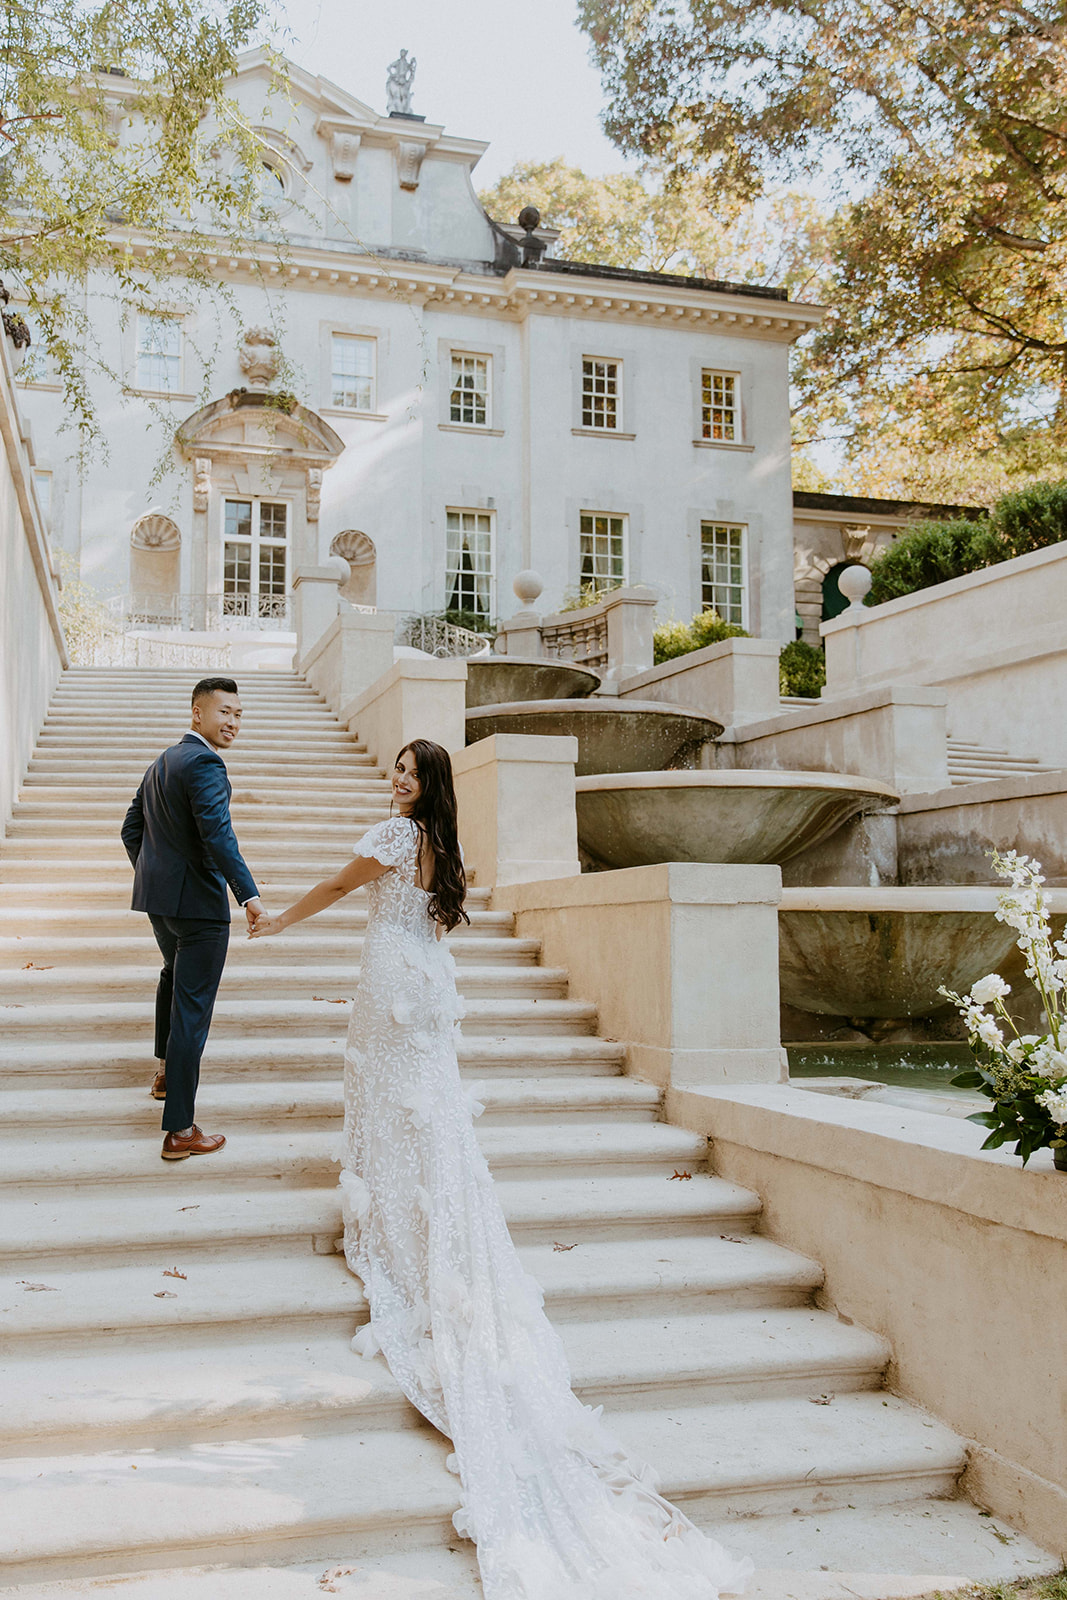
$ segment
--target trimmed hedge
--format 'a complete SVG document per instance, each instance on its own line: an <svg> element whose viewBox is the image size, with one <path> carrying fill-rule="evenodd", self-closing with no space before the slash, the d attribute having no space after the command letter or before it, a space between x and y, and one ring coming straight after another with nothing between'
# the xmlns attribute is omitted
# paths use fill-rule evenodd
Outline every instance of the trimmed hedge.
<svg viewBox="0 0 1067 1600"><path fill-rule="evenodd" d="M705 610L696 614L689 625L679 622L673 622L656 629L653 636L654 661L656 665L730 638L751 636L742 627L724 622L714 610Z"/></svg>
<svg viewBox="0 0 1067 1600"><path fill-rule="evenodd" d="M1000 498L986 520L957 519L946 521L928 520L914 524L871 562L872 585L866 604L875 605L1036 550L1067 540L1067 482L1035 485Z"/></svg>
<svg viewBox="0 0 1067 1600"><path fill-rule="evenodd" d="M779 683L781 695L814 698L820 697L826 682L825 656L822 650L798 639L784 646L779 657Z"/></svg>

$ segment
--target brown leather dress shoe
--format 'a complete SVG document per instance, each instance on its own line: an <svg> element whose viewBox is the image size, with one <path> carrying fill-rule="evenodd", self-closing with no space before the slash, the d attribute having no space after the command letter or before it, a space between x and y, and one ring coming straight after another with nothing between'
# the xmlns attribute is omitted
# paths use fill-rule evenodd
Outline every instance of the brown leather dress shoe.
<svg viewBox="0 0 1067 1600"><path fill-rule="evenodd" d="M158 1100L165 1100L166 1096L166 1080L164 1071L158 1071L155 1075L151 1086L150 1093L152 1098Z"/></svg>
<svg viewBox="0 0 1067 1600"><path fill-rule="evenodd" d="M161 1152L162 1159L175 1161L185 1159L192 1155L213 1153L224 1147L226 1140L222 1135L205 1135L195 1124L189 1134L169 1132L165 1135Z"/></svg>

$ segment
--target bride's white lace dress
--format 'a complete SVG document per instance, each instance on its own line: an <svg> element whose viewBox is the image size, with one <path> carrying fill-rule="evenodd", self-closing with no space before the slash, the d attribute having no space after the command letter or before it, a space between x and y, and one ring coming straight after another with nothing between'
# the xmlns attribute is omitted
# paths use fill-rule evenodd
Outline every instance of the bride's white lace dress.
<svg viewBox="0 0 1067 1600"><path fill-rule="evenodd" d="M656 1493L650 1471L627 1458L593 1412L574 1396L561 1343L542 1310L542 1292L520 1264L472 1124L473 1107L460 1082L454 1036L463 1008L456 992L454 960L427 912L428 894L417 885L417 828L399 816L371 827L356 849L392 869L368 886L369 917L345 1057L345 1124L342 1175L346 1260L365 1285L372 1318L352 1343L366 1357L380 1349L407 1397L451 1442L463 1492L456 1530L475 1539L486 1600L707 1600L742 1589L752 1564L734 1559Z"/></svg>

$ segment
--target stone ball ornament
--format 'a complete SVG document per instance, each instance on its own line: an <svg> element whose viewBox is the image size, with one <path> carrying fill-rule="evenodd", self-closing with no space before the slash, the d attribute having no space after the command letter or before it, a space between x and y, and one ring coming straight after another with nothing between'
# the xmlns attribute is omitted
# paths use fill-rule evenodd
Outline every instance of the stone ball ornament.
<svg viewBox="0 0 1067 1600"><path fill-rule="evenodd" d="M871 589L873 580L870 570L864 566L855 564L847 567L839 574L838 583L839 590L849 602L849 613L864 609L864 599Z"/></svg>
<svg viewBox="0 0 1067 1600"><path fill-rule="evenodd" d="M539 227L542 219L540 210L536 206L531 204L523 207L518 216L518 224L526 232L531 232Z"/></svg>
<svg viewBox="0 0 1067 1600"><path fill-rule="evenodd" d="M512 586L515 594L524 607L531 607L543 592L544 582L539 573L532 569L524 569L515 576Z"/></svg>

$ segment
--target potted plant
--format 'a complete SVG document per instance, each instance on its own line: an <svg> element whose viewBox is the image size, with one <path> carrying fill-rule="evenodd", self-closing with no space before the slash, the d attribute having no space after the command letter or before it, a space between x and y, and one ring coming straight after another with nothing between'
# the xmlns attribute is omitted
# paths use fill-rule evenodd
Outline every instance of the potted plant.
<svg viewBox="0 0 1067 1600"><path fill-rule="evenodd" d="M991 1130L982 1149L998 1148L1012 1138L1025 1166L1035 1149L1051 1148L1056 1169L1067 1172L1067 1011L1064 992L1067 984L1067 939L1054 940L1042 888L1045 881L1037 861L1013 851L1002 855L994 850L991 857L997 874L1011 883L998 895L997 919L1018 930L1017 945L1026 959L1026 975L1038 991L1048 1032L1020 1035L1004 1004L1011 987L995 972L977 981L965 998L943 987L938 991L958 1006L967 1027L977 1067L952 1079L955 1086L980 1090L994 1103L990 1110L972 1114L969 1119Z"/></svg>

